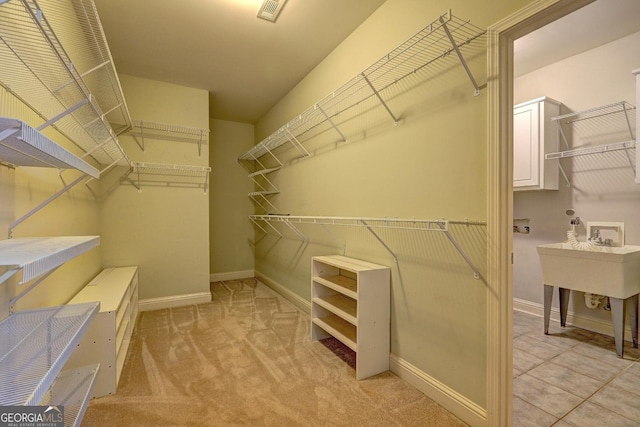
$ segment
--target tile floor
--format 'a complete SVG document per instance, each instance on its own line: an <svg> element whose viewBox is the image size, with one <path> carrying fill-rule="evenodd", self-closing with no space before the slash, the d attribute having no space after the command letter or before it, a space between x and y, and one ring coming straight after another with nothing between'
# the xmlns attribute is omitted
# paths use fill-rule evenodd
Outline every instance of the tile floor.
<svg viewBox="0 0 640 427"><path fill-rule="evenodd" d="M613 338L570 326L561 329L558 322L551 321L549 335L543 335L543 318L514 310L513 373L513 390L514 426L554 426L561 427L640 426L640 351L627 342L623 359L617 358Z"/></svg>

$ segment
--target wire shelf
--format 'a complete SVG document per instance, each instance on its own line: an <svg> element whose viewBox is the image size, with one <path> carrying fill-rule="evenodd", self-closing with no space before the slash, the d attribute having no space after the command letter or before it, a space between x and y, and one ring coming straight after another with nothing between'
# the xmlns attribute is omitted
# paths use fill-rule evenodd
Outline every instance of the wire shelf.
<svg viewBox="0 0 640 427"><path fill-rule="evenodd" d="M132 167L131 172L136 175L137 181L128 180L129 183L133 185L140 191L143 185L157 185L162 184L168 186L194 186L203 188L207 192L209 175L211 171L210 167L201 166L166 164L156 163L132 162Z"/></svg>
<svg viewBox="0 0 640 427"><path fill-rule="evenodd" d="M266 196L270 195L279 194L279 192L277 191L254 191L256 192L251 192L247 194L251 197L258 196Z"/></svg>
<svg viewBox="0 0 640 427"><path fill-rule="evenodd" d="M624 101L558 116L551 118L557 123L559 132L567 150L545 155L547 159L563 158L600 153L625 149L635 148L636 107ZM568 143L570 138L574 144Z"/></svg>
<svg viewBox="0 0 640 427"><path fill-rule="evenodd" d="M259 170L248 175L249 178L253 178L253 177L265 175L278 171L282 167L273 167L275 168L270 168Z"/></svg>
<svg viewBox="0 0 640 427"><path fill-rule="evenodd" d="M585 120L598 119L605 119L622 114L631 113L636 107L625 101L621 101L619 102L584 110L578 112L574 112L563 115L552 117L552 121L560 121L568 124L577 123Z"/></svg>
<svg viewBox="0 0 640 427"><path fill-rule="evenodd" d="M394 252L376 232L375 229L386 229L436 232L443 233L472 270L476 279L480 279L480 272L450 231L449 224L455 224L485 226L487 222L472 220L452 220L440 219L436 220L389 218L355 217L321 216L298 216L279 214L269 214L265 215L249 215L249 219L267 235L267 230L260 225L261 222L267 224L271 230L282 238L282 234L270 223L277 222L286 224L291 231L304 241L308 240L296 225L308 224L355 227L362 227L367 229L384 247L394 258L397 263L399 258Z"/></svg>
<svg viewBox="0 0 640 427"><path fill-rule="evenodd" d="M545 159L562 159L581 156L606 153L623 150L630 168L636 171L637 167L628 151L636 148L635 134L636 130L636 107L624 101L558 116L552 118L557 124L559 134L567 150L545 154ZM572 185L561 163L558 167L568 186Z"/></svg>
<svg viewBox="0 0 640 427"><path fill-rule="evenodd" d="M99 178L101 172L64 148L60 146L21 120L0 117L0 159L14 166L52 167L62 169L72 168L80 171L95 178Z"/></svg>
<svg viewBox="0 0 640 427"><path fill-rule="evenodd" d="M60 237L26 238L9 239L0 241L0 266L10 268L2 277L1 283L14 274L19 272L23 273L18 284L25 283L60 266L64 263L99 245L100 236L62 236Z"/></svg>
<svg viewBox="0 0 640 427"><path fill-rule="evenodd" d="M546 154L544 159L558 159L572 157L595 154L599 154L608 152L632 149L636 149L636 141L628 141L591 147L583 147L567 150L560 152Z"/></svg>
<svg viewBox="0 0 640 427"><path fill-rule="evenodd" d="M252 161L289 142L297 146L299 137L322 123L328 122L333 126L332 118L371 97L377 97L397 123L397 121L382 99L380 93L410 76L429 68L432 63L445 58L458 56L478 93L478 88L459 51L459 47L470 43L486 33L486 31L454 16L448 11L403 43L376 62L280 128L237 159L239 160Z"/></svg>
<svg viewBox="0 0 640 427"><path fill-rule="evenodd" d="M286 222L296 224L310 224L344 226L351 226L396 229L426 231L447 231L450 224L481 225L486 225L486 222L470 220L451 220L439 219L435 220L392 218L354 217L324 216L299 216L287 215L270 214L266 215L250 215L249 218L255 220L275 222Z"/></svg>
<svg viewBox="0 0 640 427"><path fill-rule="evenodd" d="M0 323L0 383L0 405L36 405L43 400L70 355L100 308L98 302L68 305L19 312L12 314Z"/></svg>
<svg viewBox="0 0 640 427"><path fill-rule="evenodd" d="M51 125L102 165L110 165L116 163L130 165L107 118L115 115L121 117L123 122L118 124L120 128L129 128L130 122L115 70L111 61L93 4L90 0L48 1L44 9L34 0L14 0L0 4L0 83L3 87L35 111L45 122L43 126ZM54 30L54 26L61 30L61 34L71 33L72 40L83 40L73 43L74 58L68 55ZM69 30L69 21L78 24L79 32ZM85 80L93 82L90 88ZM100 73L107 73L109 77L103 77Z"/></svg>
<svg viewBox="0 0 640 427"><path fill-rule="evenodd" d="M149 174L154 174L174 176L199 177L207 176L211 171L210 167L183 165L152 163L138 162L132 162L132 165L134 172Z"/></svg>
<svg viewBox="0 0 640 427"><path fill-rule="evenodd" d="M63 46L73 46L68 51L74 66L96 100L101 109L105 114L107 120L118 134L129 129L132 122L101 23L93 0L68 0L64 1L47 2L42 5L44 13ZM70 15L77 21L82 38L78 38L78 32L69 31Z"/></svg>
<svg viewBox="0 0 640 427"><path fill-rule="evenodd" d="M99 371L99 364L95 364L79 368L62 371L57 378L50 391L40 405L56 406L60 405L64 407L64 427L75 427L80 425L91 396L96 377Z"/></svg>
<svg viewBox="0 0 640 427"><path fill-rule="evenodd" d="M162 123L139 120L134 120L132 129L127 134L135 138L140 138L142 142L139 142L140 147L143 151L145 138L167 140L189 143L194 143L198 145L198 154L201 155L201 146L208 143L209 129L203 128L190 127L173 124Z"/></svg>

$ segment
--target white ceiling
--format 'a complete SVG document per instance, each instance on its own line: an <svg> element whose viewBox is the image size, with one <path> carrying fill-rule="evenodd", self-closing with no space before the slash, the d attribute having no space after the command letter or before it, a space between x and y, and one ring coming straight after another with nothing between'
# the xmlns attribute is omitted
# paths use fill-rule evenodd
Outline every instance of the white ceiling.
<svg viewBox="0 0 640 427"><path fill-rule="evenodd" d="M275 24L255 17L262 0L94 0L100 16L117 70L121 73L203 89L210 91L210 116L218 119L254 123L301 80L316 65L380 6L385 0L288 0ZM516 41L514 71L519 75L604 44L640 30L640 0L599 0Z"/></svg>
<svg viewBox="0 0 640 427"><path fill-rule="evenodd" d="M263 0L94 0L107 38L116 67L120 73L202 89L210 91L210 117L252 124L288 92L341 42L380 6L385 0L291 0L286 3L276 23L257 18L256 13Z"/></svg>
<svg viewBox="0 0 640 427"><path fill-rule="evenodd" d="M599 0L586 6L519 39L514 42L514 74L518 76L566 58L608 43L623 37L640 31L640 0Z"/></svg>

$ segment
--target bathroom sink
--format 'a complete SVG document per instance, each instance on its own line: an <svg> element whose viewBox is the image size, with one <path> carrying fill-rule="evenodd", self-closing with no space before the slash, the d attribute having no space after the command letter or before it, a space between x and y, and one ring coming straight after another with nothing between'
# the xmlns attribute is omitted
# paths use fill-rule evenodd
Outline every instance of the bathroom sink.
<svg viewBox="0 0 640 427"><path fill-rule="evenodd" d="M575 290L623 299L640 293L640 246L626 245L618 247L597 246L586 250L574 249L569 242L541 245L537 246L542 270L543 284L556 286L561 288Z"/></svg>

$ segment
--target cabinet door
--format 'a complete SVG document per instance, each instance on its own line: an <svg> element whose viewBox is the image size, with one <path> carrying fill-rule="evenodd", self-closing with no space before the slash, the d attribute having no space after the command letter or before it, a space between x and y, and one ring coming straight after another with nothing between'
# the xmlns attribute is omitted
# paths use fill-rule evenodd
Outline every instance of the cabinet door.
<svg viewBox="0 0 640 427"><path fill-rule="evenodd" d="M528 187L540 185L540 161L544 161L540 153L539 117L540 113L539 103L532 103L514 109L513 164L513 187Z"/></svg>

